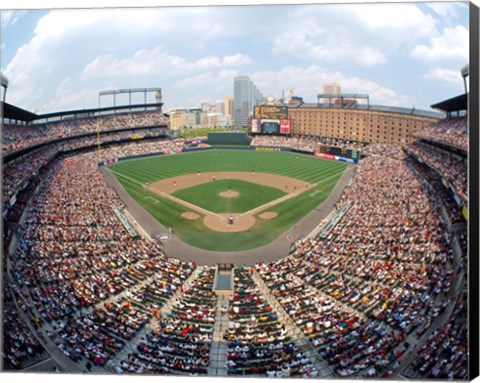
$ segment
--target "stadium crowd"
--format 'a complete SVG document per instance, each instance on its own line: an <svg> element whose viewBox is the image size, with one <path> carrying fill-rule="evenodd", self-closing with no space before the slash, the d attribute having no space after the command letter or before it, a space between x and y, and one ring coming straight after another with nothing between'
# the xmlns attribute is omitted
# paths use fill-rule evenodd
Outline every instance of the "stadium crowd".
<svg viewBox="0 0 480 383"><path fill-rule="evenodd" d="M120 362L120 368L126 373L187 374L193 375L202 374L207 374L207 369L210 363L210 349L215 321L217 298L213 290L215 267L203 267L187 289L182 290L182 295L175 299L173 306L158 322L150 333L146 335L146 339L137 346L136 352L129 353L127 357Z"/></svg>
<svg viewBox="0 0 480 383"><path fill-rule="evenodd" d="M317 138L313 137L307 137L297 136L293 137L279 136L254 136L250 144L252 146L280 147L289 147L294 149L308 151L313 152L315 148L319 145L321 141Z"/></svg>
<svg viewBox="0 0 480 383"><path fill-rule="evenodd" d="M134 113L121 113L97 117L75 118L58 121L42 123L32 123L28 125L22 125L6 124L2 133L2 155L37 144L50 141L54 139L62 138L89 133L94 133L98 130L103 131L145 126L167 125L168 122L165 116L157 112L136 112Z"/></svg>
<svg viewBox="0 0 480 383"><path fill-rule="evenodd" d="M278 321L278 316L263 296L251 276L252 270L242 267L234 270L234 292L228 309L229 323L228 329L225 331L224 338L228 344L227 359L228 375L248 375L252 374L273 377L306 376L313 377L316 372L311 360L305 357L293 342L285 325Z"/></svg>
<svg viewBox="0 0 480 383"><path fill-rule="evenodd" d="M450 320L442 327L438 329L428 337L427 341L421 349L417 358L412 364L413 369L420 373L422 377L434 379L459 380L467 379L468 373L468 344L469 340L468 335L468 306L466 294L463 294L456 306Z"/></svg>
<svg viewBox="0 0 480 383"><path fill-rule="evenodd" d="M32 178L37 175L37 174L40 169L51 161L58 151L58 147L55 145L38 149L8 163L3 166L3 203L9 202L12 197L16 194L18 190L26 184Z"/></svg>
<svg viewBox="0 0 480 383"><path fill-rule="evenodd" d="M50 162L61 149L68 148L74 149L91 145L95 145L96 139L90 138L77 141L73 144L53 145L36 150L7 163L4 167L3 188L3 199L4 203L9 201L17 192L22 187L30 180L37 175L40 168ZM161 152L171 153L181 151L184 145L184 139L167 140L161 139L162 140L151 139L153 140L130 141L109 146L100 150L101 160L111 160L122 157ZM91 158L95 161L99 160L98 155Z"/></svg>
<svg viewBox="0 0 480 383"><path fill-rule="evenodd" d="M439 210L442 198L423 186L415 171L409 154L396 147L385 145L371 145L365 149L369 156L360 162L352 185L346 189L338 206L349 206L342 219L325 238L305 239L296 243L291 255L279 261L235 270L234 291L228 308L229 326L222 335L227 343L227 370L230 375L258 374L271 377L316 376L313 364L296 346L284 325L251 277L257 273L282 308L338 376L389 376L398 366L398 359L406 350L404 343L408 335L422 335L445 309L454 274L449 232L445 229ZM11 259L16 294L21 297L22 307L71 360L81 362L85 358L96 366L110 367L116 373L207 374L217 303L213 289L214 269L168 258L157 243L131 237L112 210L112 206L124 209L121 201L105 182L97 167L98 155L93 151L54 160L31 204L25 221L21 226L17 250ZM465 336L465 326L452 321L430 337L414 365L424 376L457 379L466 369L466 351L461 343ZM8 163L4 170L4 202L9 201L19 188L55 156L60 147L51 145ZM465 161L429 145L415 143L406 149L442 174L467 198ZM109 160L125 156L164 151L179 151L184 145L183 139L123 143L102 149L102 159ZM18 368L24 356L41 352L34 338L8 330L15 352L11 368ZM256 137L251 145L284 146L313 151L318 141L312 138ZM113 363L126 344L145 333L135 351ZM13 311L7 311L7 321L16 328L21 328ZM454 315L464 315L465 305L462 299ZM118 117L110 126L131 123ZM95 125L90 121L84 122L86 131ZM170 310L163 310L168 301L174 301ZM448 373L454 367L460 375Z"/></svg>
<svg viewBox="0 0 480 383"><path fill-rule="evenodd" d="M341 203L349 203L350 209L324 240L309 239L300 243L292 255L294 259L285 258L273 264L259 265L258 271L279 301L335 367L338 375L347 376L373 367L380 372L390 366L403 351L400 345L408 334L425 329L446 308L446 301L434 304L436 297L443 296L449 291L453 279L452 255L445 237L449 235L444 228L435 198L422 185L406 162L409 157L398 148L394 149L378 146L379 151L390 153L389 157L373 155L363 160L358 167L354 184L345 190ZM364 339L371 347L359 349L354 339Z"/></svg>
<svg viewBox="0 0 480 383"><path fill-rule="evenodd" d="M435 124L431 125L424 129L413 134L414 137L437 142L464 149L464 150L468 150L469 145L468 138L468 127L467 125L468 121L466 116L464 117L452 117L442 120Z"/></svg>
<svg viewBox="0 0 480 383"><path fill-rule="evenodd" d="M453 187L457 195L461 198L464 203L468 203L468 184L467 159L445 150L419 142L415 142L406 146L406 150L410 153L415 156L435 170L440 176L445 178Z"/></svg>
<svg viewBox="0 0 480 383"><path fill-rule="evenodd" d="M22 369L40 360L45 359L48 355L38 341L31 332L19 314L13 302L13 296L9 286L5 285L3 291L2 313L3 323L3 341L2 348L3 366L4 370L17 370Z"/></svg>
<svg viewBox="0 0 480 383"><path fill-rule="evenodd" d="M166 154L176 153L180 153L184 145L184 140L180 138L181 139L167 140L158 140L124 143L109 147L101 151L102 160L111 160L124 157L145 154L159 153L162 152Z"/></svg>
<svg viewBox="0 0 480 383"><path fill-rule="evenodd" d="M320 147L322 145L330 145L350 149L358 149L364 146L360 143L347 140L343 140L326 137L302 136L279 136L255 135L250 144L251 146L278 147L286 147L304 151L314 152L316 148Z"/></svg>
<svg viewBox="0 0 480 383"><path fill-rule="evenodd" d="M68 282L72 284L70 294L59 297L58 307L65 306L65 300L76 302L75 295L84 292L81 303L91 303L118 289L123 289L119 272L122 266L127 265L131 267L138 261L161 255L160 251L143 242L132 240L113 213L111 205L115 204L121 207L121 203L112 190L107 187L96 167L96 152L76 156L70 160L57 161L43 183L41 192L35 195L28 217L22 227L22 239L16 255L21 265L21 274L20 281L37 287L43 283ZM38 294L39 299L54 299L54 291L48 295ZM98 287L92 279L87 283L83 279L98 278ZM95 275L99 272L106 275ZM61 284L64 288L66 283Z"/></svg>

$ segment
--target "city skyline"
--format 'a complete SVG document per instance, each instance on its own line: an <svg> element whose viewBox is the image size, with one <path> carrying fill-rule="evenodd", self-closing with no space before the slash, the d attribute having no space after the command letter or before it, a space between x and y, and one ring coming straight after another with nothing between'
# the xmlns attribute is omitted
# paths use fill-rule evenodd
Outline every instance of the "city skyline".
<svg viewBox="0 0 480 383"><path fill-rule="evenodd" d="M464 92L460 70L468 61L468 6L463 2L427 3L270 5L179 8L89 9L14 11L2 12L1 70L10 80L6 101L22 108L41 113L98 106L98 92L102 90L153 86L162 88L164 109L179 107L191 108L200 106L203 101L212 103L234 94L233 79L238 76L248 76L264 96L272 95L276 98L292 89L307 102L315 102L325 82L337 82L344 93L368 93L372 104L412 107L428 110L431 104Z"/></svg>

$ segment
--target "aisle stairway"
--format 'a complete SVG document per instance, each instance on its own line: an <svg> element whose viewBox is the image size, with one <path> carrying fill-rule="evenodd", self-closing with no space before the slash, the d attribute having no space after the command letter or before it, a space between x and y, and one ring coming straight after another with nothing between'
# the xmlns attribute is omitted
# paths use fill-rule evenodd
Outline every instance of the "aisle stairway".
<svg viewBox="0 0 480 383"><path fill-rule="evenodd" d="M153 319L130 341L125 341L126 345L116 356L112 359L114 364L118 364L127 357L128 353L136 352L136 348L140 343L144 341L145 337L150 331L156 327L159 320ZM169 312L173 306L174 302L182 295L182 290L178 288L178 290L162 307L160 311L163 317ZM196 279L200 269L196 268L182 286L184 290L188 288L191 285L192 281Z"/></svg>
<svg viewBox="0 0 480 383"><path fill-rule="evenodd" d="M217 302L217 309L214 330L210 352L210 364L208 370L208 374L214 376L227 376L227 369L225 364L227 360L227 345L223 339L223 335L228 326L228 314L222 307L227 307L231 296L231 291L217 292L218 299Z"/></svg>
<svg viewBox="0 0 480 383"><path fill-rule="evenodd" d="M317 376L316 377L325 379L334 377L334 374L327 362L320 358L310 342L305 337L300 329L286 312L262 280L258 273L254 272L252 278L268 302L271 307L275 310L278 315L278 321L285 325L296 346L304 353L306 357L310 359L313 363L317 372Z"/></svg>

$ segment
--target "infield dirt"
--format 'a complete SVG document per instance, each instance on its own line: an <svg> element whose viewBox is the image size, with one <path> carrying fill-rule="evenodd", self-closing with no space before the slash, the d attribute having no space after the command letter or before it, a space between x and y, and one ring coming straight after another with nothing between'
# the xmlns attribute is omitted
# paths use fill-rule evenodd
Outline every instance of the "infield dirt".
<svg viewBox="0 0 480 383"><path fill-rule="evenodd" d="M221 232L239 232L248 230L255 225L256 221L255 215L265 210L286 200L294 197L314 187L315 185L293 178L266 173L257 173L253 171L251 172L215 172L197 173L169 178L152 183L148 186L148 190L153 192L161 196L175 201L205 216L203 221L206 227L214 231ZM211 212L170 195L178 190L224 179L234 179L258 184L279 189L288 194L282 197L244 213L233 215L233 224L229 221L230 214L220 214ZM270 216L267 220L275 218ZM223 198L219 196L215 198Z"/></svg>

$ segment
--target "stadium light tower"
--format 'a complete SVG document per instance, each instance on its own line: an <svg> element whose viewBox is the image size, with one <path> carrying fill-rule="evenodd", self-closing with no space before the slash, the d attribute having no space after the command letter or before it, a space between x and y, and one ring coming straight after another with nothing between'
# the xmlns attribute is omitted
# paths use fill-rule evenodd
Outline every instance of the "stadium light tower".
<svg viewBox="0 0 480 383"><path fill-rule="evenodd" d="M469 75L469 64L466 64L461 70L461 74L463 78L464 84L465 93L468 93L467 88L467 84L466 79Z"/></svg>
<svg viewBox="0 0 480 383"><path fill-rule="evenodd" d="M1 87L3 87L4 88L3 99L2 101L5 102L6 96L6 92L9 84L9 80L8 79L4 74L0 72L0 81Z"/></svg>

